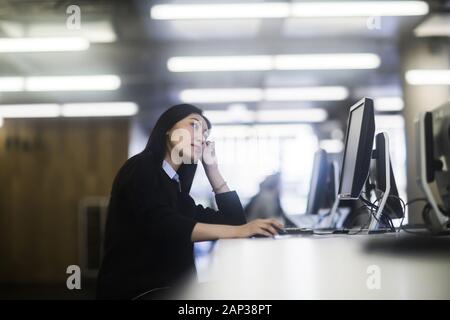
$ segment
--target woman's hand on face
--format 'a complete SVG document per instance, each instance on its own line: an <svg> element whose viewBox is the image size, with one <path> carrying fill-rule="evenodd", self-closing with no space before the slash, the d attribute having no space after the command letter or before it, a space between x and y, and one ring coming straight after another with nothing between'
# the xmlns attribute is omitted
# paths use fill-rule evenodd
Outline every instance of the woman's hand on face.
<svg viewBox="0 0 450 320"><path fill-rule="evenodd" d="M277 229L283 228L283 224L277 220L273 218L269 219L257 219L240 226L238 226L239 230L239 237L245 238L256 235L262 235L270 237L278 234Z"/></svg>
<svg viewBox="0 0 450 320"><path fill-rule="evenodd" d="M207 141L204 146L203 149L202 163L205 170L206 175L210 183L213 190L216 194L230 191L224 179L220 173L218 167L218 163L215 152L215 147L214 142Z"/></svg>
<svg viewBox="0 0 450 320"><path fill-rule="evenodd" d="M211 141L206 141L204 147L203 146L202 158L202 162L205 169L216 168L218 167L218 163L217 158L215 152L215 143Z"/></svg>

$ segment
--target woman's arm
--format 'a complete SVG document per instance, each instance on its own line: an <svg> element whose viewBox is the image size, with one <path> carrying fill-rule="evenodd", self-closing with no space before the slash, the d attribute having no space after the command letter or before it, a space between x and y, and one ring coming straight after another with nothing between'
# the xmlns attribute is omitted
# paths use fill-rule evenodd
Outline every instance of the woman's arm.
<svg viewBox="0 0 450 320"><path fill-rule="evenodd" d="M225 192L220 194L216 194L215 199L218 207L218 211L211 208L205 208L200 204L196 206L194 219L198 222L210 224L231 225L242 225L247 223L243 209L237 193L233 191ZM192 205L195 206L194 200L191 197Z"/></svg>
<svg viewBox="0 0 450 320"><path fill-rule="evenodd" d="M214 142L207 141L206 146L203 150L202 163L206 174L215 194L219 209L218 212L209 208L204 208L201 206L197 206L197 211L196 218L203 222L196 223L191 234L191 239L193 242L200 241L215 240L221 238L246 238L257 234L267 236L272 236L277 234L277 228L282 228L283 226L280 222L275 219L258 219L248 223L247 224L242 206L235 192L231 192L219 171L217 158L216 158Z"/></svg>
<svg viewBox="0 0 450 320"><path fill-rule="evenodd" d="M215 166L205 166L205 172L210 183L215 194L226 193L224 192L229 192L230 190L225 180L220 173L217 165Z"/></svg>
<svg viewBox="0 0 450 320"><path fill-rule="evenodd" d="M218 166L218 161L215 152L215 146L214 142L207 141L205 146L203 150L202 162L205 172L215 194L218 194L230 191L224 179L219 171Z"/></svg>
<svg viewBox="0 0 450 320"><path fill-rule="evenodd" d="M196 209L196 213L195 217L198 222L210 224L231 225L242 225L246 223L245 215L240 201L236 193L237 192L231 192L224 179L220 173L218 167L218 163L215 152L215 147L214 142L207 141L203 151L202 162L205 172L215 194L219 211L218 211L198 205Z"/></svg>
<svg viewBox="0 0 450 320"><path fill-rule="evenodd" d="M244 238L259 234L260 235L269 236L273 236L277 234L277 228L282 228L283 226L280 222L275 219L257 219L246 224L237 226L216 224L196 223L191 234L191 239L193 242L231 238Z"/></svg>

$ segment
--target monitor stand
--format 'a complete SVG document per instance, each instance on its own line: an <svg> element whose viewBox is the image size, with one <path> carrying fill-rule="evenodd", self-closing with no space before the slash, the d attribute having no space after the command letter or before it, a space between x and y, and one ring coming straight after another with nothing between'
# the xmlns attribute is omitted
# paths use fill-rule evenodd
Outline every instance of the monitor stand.
<svg viewBox="0 0 450 320"><path fill-rule="evenodd" d="M419 185L426 196L431 206L431 209L427 218L429 220L428 226L434 233L449 232L450 217L446 215L440 206L443 202L440 195L436 181L428 182L427 173L427 166L432 166L431 163L434 157L433 144L432 112L421 112L416 122L416 126L417 154L419 166L419 175L418 179Z"/></svg>
<svg viewBox="0 0 450 320"><path fill-rule="evenodd" d="M340 217L338 212L339 202L340 200L336 193L336 195L333 204L331 208L327 214L325 215L323 219L319 220L318 224L319 228L324 229L335 229L337 223ZM334 185L336 189L339 185L339 167L337 162L333 160L332 164L334 180L333 185L334 183Z"/></svg>
<svg viewBox="0 0 450 320"><path fill-rule="evenodd" d="M330 211L328 222L328 226L331 228L335 227L338 219L339 219L338 213L339 199L337 196Z"/></svg>
<svg viewBox="0 0 450 320"><path fill-rule="evenodd" d="M384 209L390 193L391 187L390 180L391 182L390 171L390 162L389 141L389 137L386 132L382 132L377 135L382 135L385 141L384 146L385 147L384 154L385 155L384 159L378 159L385 162L385 181L386 183L385 190L383 190L383 195L374 218L371 214L370 221L368 232L370 234L391 232L391 230L383 228L381 229L378 228L379 222L381 218ZM381 153L376 151L374 154L375 157L380 157Z"/></svg>

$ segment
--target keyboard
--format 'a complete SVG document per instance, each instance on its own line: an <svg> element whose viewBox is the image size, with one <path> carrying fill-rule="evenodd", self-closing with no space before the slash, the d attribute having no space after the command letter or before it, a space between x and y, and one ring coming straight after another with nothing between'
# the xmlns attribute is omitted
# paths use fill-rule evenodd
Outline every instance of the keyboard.
<svg viewBox="0 0 450 320"><path fill-rule="evenodd" d="M316 228L318 229L314 229L314 233L317 234L348 234L350 230L349 229L345 229L327 228Z"/></svg>
<svg viewBox="0 0 450 320"><path fill-rule="evenodd" d="M314 230L309 228L301 228L293 227L289 227L287 228L277 229L278 233L278 235L303 235L310 234L312 235ZM251 236L251 238L268 238L268 236L258 234L254 234L256 235Z"/></svg>
<svg viewBox="0 0 450 320"><path fill-rule="evenodd" d="M283 228L278 230L278 234L281 235L296 235L313 234L313 229L309 228L287 227L289 228Z"/></svg>

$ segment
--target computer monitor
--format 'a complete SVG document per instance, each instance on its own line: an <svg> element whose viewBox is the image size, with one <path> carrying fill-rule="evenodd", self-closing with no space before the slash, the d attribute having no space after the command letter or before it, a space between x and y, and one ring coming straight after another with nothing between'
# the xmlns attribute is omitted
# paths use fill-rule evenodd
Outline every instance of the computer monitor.
<svg viewBox="0 0 450 320"><path fill-rule="evenodd" d="M337 160L331 160L328 164L328 172L326 188L324 189L325 195L325 208L329 209L326 214L324 219L321 220L319 225L321 228L330 229L342 228L344 222L348 214L349 209L343 209L347 206L338 198L339 176L339 166Z"/></svg>
<svg viewBox="0 0 450 320"><path fill-rule="evenodd" d="M375 129L375 125L373 100L369 98L363 98L351 107L348 121L345 142L345 146L338 192L339 199L358 199L360 195L368 176L373 145Z"/></svg>
<svg viewBox="0 0 450 320"><path fill-rule="evenodd" d="M450 229L450 207L449 203L450 177L449 171L450 159L450 102L437 108L431 112L425 112L421 113L416 121L417 178L418 184L424 192L431 206L431 210L428 216L424 217L428 225L435 231L441 231Z"/></svg>
<svg viewBox="0 0 450 320"><path fill-rule="evenodd" d="M322 206L325 199L325 193L324 191L326 186L328 170L328 165L327 154L325 150L319 149L314 156L313 169L310 181L310 188L307 201L307 205L306 214L317 214Z"/></svg>
<svg viewBox="0 0 450 320"><path fill-rule="evenodd" d="M323 208L332 208L337 198L339 182L339 169L338 165L336 161L332 161L331 162L329 158L327 165L327 172L326 187L324 191L325 193L325 198Z"/></svg>
<svg viewBox="0 0 450 320"><path fill-rule="evenodd" d="M390 185L389 194L382 214L392 219L403 218L403 207L399 197L397 186L389 155L386 154L386 139L386 135L380 133L376 135L375 142L376 146L374 159L372 159L369 178L371 185L377 189L377 190L382 192L387 189L387 185L386 176L389 176ZM389 169L386 165L386 157L389 157ZM389 175L386 174L386 170L389 170ZM376 195L379 195L379 192L375 192Z"/></svg>
<svg viewBox="0 0 450 320"><path fill-rule="evenodd" d="M434 175L442 201L443 210L449 217L450 213L450 199L449 195L450 191L450 102L447 103L433 110L432 114L433 126L433 134L434 156L437 161L434 172Z"/></svg>

